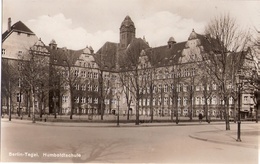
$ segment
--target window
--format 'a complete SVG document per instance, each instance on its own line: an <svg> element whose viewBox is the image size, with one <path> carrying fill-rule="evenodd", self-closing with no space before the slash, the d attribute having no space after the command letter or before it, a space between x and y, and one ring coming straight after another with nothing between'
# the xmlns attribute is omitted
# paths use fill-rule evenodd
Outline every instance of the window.
<svg viewBox="0 0 260 164"><path fill-rule="evenodd" d="M17 35L20 35L21 33L22 32L17 32Z"/></svg>
<svg viewBox="0 0 260 164"><path fill-rule="evenodd" d="M204 105L205 103L205 98L203 96L201 99L201 104Z"/></svg>
<svg viewBox="0 0 260 164"><path fill-rule="evenodd" d="M81 71L82 77L86 78L86 71L82 71L82 73Z"/></svg>
<svg viewBox="0 0 260 164"><path fill-rule="evenodd" d="M189 98L185 97L183 99L183 106L186 106L188 103L188 99Z"/></svg>
<svg viewBox="0 0 260 164"><path fill-rule="evenodd" d="M217 85L215 84L212 85L213 90L216 90L217 89Z"/></svg>
<svg viewBox="0 0 260 164"><path fill-rule="evenodd" d="M167 105L168 103L168 97L164 97L164 105Z"/></svg>
<svg viewBox="0 0 260 164"><path fill-rule="evenodd" d="M109 105L110 100L109 99L105 99L104 102L106 105Z"/></svg>
<svg viewBox="0 0 260 164"><path fill-rule="evenodd" d="M215 95L212 99L212 105L216 105L217 103Z"/></svg>
<svg viewBox="0 0 260 164"><path fill-rule="evenodd" d="M92 78L92 72L88 72L88 78Z"/></svg>
<svg viewBox="0 0 260 164"><path fill-rule="evenodd" d="M79 97L75 97L74 100L75 103L79 103Z"/></svg>
<svg viewBox="0 0 260 164"><path fill-rule="evenodd" d="M248 96L244 96L244 103L247 103L248 101Z"/></svg>
<svg viewBox="0 0 260 164"><path fill-rule="evenodd" d="M199 105L201 101L201 98L200 97L196 97L196 105Z"/></svg>
<svg viewBox="0 0 260 164"><path fill-rule="evenodd" d="M22 94L21 93L17 93L17 102L22 102Z"/></svg>
<svg viewBox="0 0 260 164"><path fill-rule="evenodd" d="M18 51L18 56L21 56L22 55L22 51Z"/></svg>
<svg viewBox="0 0 260 164"><path fill-rule="evenodd" d="M27 34L27 37L30 37L30 34Z"/></svg>
<svg viewBox="0 0 260 164"><path fill-rule="evenodd" d="M168 85L166 83L164 86L164 92L168 92Z"/></svg>
<svg viewBox="0 0 260 164"><path fill-rule="evenodd" d="M98 73L94 73L94 79L97 79L98 77Z"/></svg>
<svg viewBox="0 0 260 164"><path fill-rule="evenodd" d="M233 98L231 96L229 99L229 104L233 104Z"/></svg>
<svg viewBox="0 0 260 164"><path fill-rule="evenodd" d="M5 55L6 54L6 50L4 49L2 49L2 55Z"/></svg>
<svg viewBox="0 0 260 164"><path fill-rule="evenodd" d="M83 84L81 87L81 88L84 92L86 89L86 84Z"/></svg>
<svg viewBox="0 0 260 164"><path fill-rule="evenodd" d="M92 98L90 96L88 99L88 103L92 103Z"/></svg>
<svg viewBox="0 0 260 164"><path fill-rule="evenodd" d="M79 76L79 72L80 71L76 70L75 69L74 76L78 77Z"/></svg>
<svg viewBox="0 0 260 164"><path fill-rule="evenodd" d="M183 92L187 92L187 88L188 86L187 85L183 85Z"/></svg>
<svg viewBox="0 0 260 164"><path fill-rule="evenodd" d="M177 101L178 99L178 106L182 105L181 104L181 97L178 97Z"/></svg>
<svg viewBox="0 0 260 164"><path fill-rule="evenodd" d="M94 85L94 91L97 92L98 92L98 86L96 85Z"/></svg>
<svg viewBox="0 0 260 164"><path fill-rule="evenodd" d="M20 77L18 80L18 87L21 87L22 86L22 82Z"/></svg>
<svg viewBox="0 0 260 164"><path fill-rule="evenodd" d="M84 97L81 98L81 103L86 103L86 98Z"/></svg>
<svg viewBox="0 0 260 164"><path fill-rule="evenodd" d="M63 95L62 98L62 102L67 102L68 98L68 97Z"/></svg>
<svg viewBox="0 0 260 164"><path fill-rule="evenodd" d="M75 84L75 89L78 90L79 90L80 87L79 84Z"/></svg>
<svg viewBox="0 0 260 164"><path fill-rule="evenodd" d="M88 85L88 91L92 91L92 85Z"/></svg>

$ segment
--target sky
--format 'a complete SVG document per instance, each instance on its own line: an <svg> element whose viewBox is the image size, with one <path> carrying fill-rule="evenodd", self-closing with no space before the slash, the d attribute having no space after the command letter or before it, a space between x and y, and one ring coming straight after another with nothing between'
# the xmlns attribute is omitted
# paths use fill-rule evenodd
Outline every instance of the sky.
<svg viewBox="0 0 260 164"><path fill-rule="evenodd" d="M60 47L65 47L76 50L85 48L87 46L92 46L95 52L107 41L119 43L119 29L122 22L128 14L134 23L136 28L136 37L141 38L145 37L151 47L156 47L166 45L170 37L174 37L177 42L186 41L193 29L198 33L203 34L205 26L213 18L222 14L227 14L236 19L238 24L242 27L253 29L256 28L260 31L260 1L232 0L140 0L3 0L2 5L2 34L7 28L7 20L10 16L13 24L19 21L25 23L47 46L53 38Z"/></svg>

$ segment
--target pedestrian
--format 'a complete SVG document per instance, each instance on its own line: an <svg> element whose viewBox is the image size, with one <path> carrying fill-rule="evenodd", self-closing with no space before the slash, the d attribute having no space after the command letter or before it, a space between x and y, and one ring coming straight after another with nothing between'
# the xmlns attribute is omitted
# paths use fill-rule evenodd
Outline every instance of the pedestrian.
<svg viewBox="0 0 260 164"><path fill-rule="evenodd" d="M199 118L200 124L202 121L202 119L203 117L201 113L199 114Z"/></svg>

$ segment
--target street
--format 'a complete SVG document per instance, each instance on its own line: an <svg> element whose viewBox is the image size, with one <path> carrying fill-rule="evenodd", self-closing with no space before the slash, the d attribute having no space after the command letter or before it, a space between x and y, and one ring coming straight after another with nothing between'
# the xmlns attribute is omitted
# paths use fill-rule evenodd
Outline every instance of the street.
<svg viewBox="0 0 260 164"><path fill-rule="evenodd" d="M2 121L1 144L1 160L4 162L57 162L104 163L239 163L254 164L258 163L258 149L232 145L215 143L198 140L190 137L191 134L216 130L220 129L224 129L224 124L206 124L208 123L190 125L150 127L85 127L55 126L39 124L25 123ZM258 129L256 123L249 126ZM230 128L235 128L236 124L232 124ZM259 134L254 135L259 138Z"/></svg>

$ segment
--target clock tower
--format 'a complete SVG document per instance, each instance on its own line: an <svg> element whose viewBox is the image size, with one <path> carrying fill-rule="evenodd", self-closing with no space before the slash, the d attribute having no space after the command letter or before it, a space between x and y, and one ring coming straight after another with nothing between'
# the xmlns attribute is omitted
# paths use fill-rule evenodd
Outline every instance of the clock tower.
<svg viewBox="0 0 260 164"><path fill-rule="evenodd" d="M135 26L133 22L129 16L126 16L124 20L121 24L120 29L120 49L125 49L135 37Z"/></svg>

